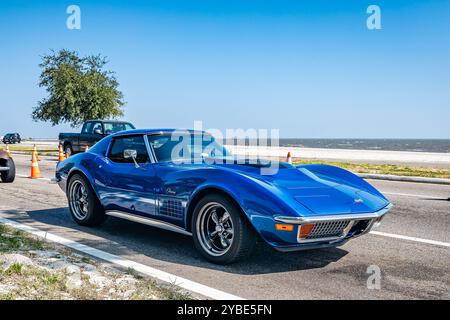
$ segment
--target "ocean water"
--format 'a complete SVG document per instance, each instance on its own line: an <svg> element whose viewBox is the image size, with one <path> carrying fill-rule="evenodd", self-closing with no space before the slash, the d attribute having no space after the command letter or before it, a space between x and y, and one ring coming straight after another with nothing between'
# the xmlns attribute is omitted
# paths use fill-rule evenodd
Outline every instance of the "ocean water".
<svg viewBox="0 0 450 320"><path fill-rule="evenodd" d="M450 153L450 139L308 139L284 138L279 141L279 146L290 147L321 148L336 149L348 149L371 150L407 151L418 152ZM247 146L250 141L246 141Z"/></svg>
<svg viewBox="0 0 450 320"><path fill-rule="evenodd" d="M346 149L377 150L404 151L423 152L450 153L450 139L280 139L280 145L285 146L315 148Z"/></svg>

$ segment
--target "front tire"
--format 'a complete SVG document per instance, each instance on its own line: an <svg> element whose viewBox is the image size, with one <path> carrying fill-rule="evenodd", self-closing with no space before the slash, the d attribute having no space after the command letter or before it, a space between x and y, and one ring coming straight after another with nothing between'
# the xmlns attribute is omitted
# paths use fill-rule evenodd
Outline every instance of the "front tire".
<svg viewBox="0 0 450 320"><path fill-rule="evenodd" d="M105 212L89 182L85 177L79 174L74 174L71 178L68 185L67 194L70 212L75 222L80 225L87 226L98 226L106 220Z"/></svg>
<svg viewBox="0 0 450 320"><path fill-rule="evenodd" d="M4 164L5 167L9 167L10 169L7 171L2 171L0 176L3 183L10 183L14 182L15 178L16 171L15 168L15 164L13 160L14 159L9 158L9 159L4 160L0 165Z"/></svg>
<svg viewBox="0 0 450 320"><path fill-rule="evenodd" d="M194 209L191 226L195 246L206 259L217 264L229 264L248 257L251 253L256 242L256 236L254 231L246 218L240 209L228 198L219 194L212 194L206 196L199 201Z"/></svg>

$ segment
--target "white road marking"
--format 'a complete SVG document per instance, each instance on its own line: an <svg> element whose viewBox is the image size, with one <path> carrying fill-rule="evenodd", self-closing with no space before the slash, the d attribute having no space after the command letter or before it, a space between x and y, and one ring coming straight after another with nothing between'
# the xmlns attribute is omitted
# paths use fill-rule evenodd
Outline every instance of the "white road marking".
<svg viewBox="0 0 450 320"><path fill-rule="evenodd" d="M383 194L388 195L395 195L400 196L413 197L429 199L435 199L439 200L446 199L446 197L445 196L439 197L427 195L412 194L402 193L386 192L382 192ZM450 197L450 193L449 191L449 195Z"/></svg>
<svg viewBox="0 0 450 320"><path fill-rule="evenodd" d="M376 235L387 237L399 239L423 243L434 245L448 247L450 247L450 243L420 238L407 236L394 234L376 231L371 231L368 233Z"/></svg>
<svg viewBox="0 0 450 320"><path fill-rule="evenodd" d="M31 176L27 175L21 174L16 174L16 176L23 178L28 178ZM51 179L49 178L42 177L40 178L34 179L36 180L40 180L51 181Z"/></svg>
<svg viewBox="0 0 450 320"><path fill-rule="evenodd" d="M57 243L78 251L126 268L132 268L137 271L149 276L185 289L216 300L244 300L243 298L218 290L196 282L159 270L143 264L122 258L116 255L114 255L62 237L54 234L39 230L39 229L19 223L15 221L0 217L0 222L11 227L27 232L43 239Z"/></svg>

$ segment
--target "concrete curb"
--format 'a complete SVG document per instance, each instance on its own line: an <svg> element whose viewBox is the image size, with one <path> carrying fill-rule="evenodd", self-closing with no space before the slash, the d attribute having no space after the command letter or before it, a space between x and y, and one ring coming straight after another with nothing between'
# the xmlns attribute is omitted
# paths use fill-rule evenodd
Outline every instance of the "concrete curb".
<svg viewBox="0 0 450 320"><path fill-rule="evenodd" d="M409 176L387 175L379 174L375 174L355 173L360 177L366 179L388 180L391 181L411 182L422 183L437 184L446 185L450 185L450 179L439 178L417 177Z"/></svg>

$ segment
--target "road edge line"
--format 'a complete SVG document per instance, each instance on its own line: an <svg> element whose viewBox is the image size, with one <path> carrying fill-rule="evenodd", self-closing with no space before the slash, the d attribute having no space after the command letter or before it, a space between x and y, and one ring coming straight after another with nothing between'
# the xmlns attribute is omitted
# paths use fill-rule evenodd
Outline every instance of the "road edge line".
<svg viewBox="0 0 450 320"><path fill-rule="evenodd" d="M385 174L380 174L360 173L354 173L361 178L366 179L382 180L391 181L405 182L424 183L431 184L446 185L450 185L450 179L442 178L430 178L426 177L408 176L391 175Z"/></svg>
<svg viewBox="0 0 450 320"><path fill-rule="evenodd" d="M207 286L151 267L131 260L124 259L118 256L65 238L24 224L8 219L0 217L0 222L6 225L25 232L72 249L125 268L132 268L138 272L176 286L212 299L219 300L245 300L245 299Z"/></svg>
<svg viewBox="0 0 450 320"><path fill-rule="evenodd" d="M387 237L399 239L411 241L422 243L435 245L439 246L450 247L450 243L439 241L426 239L408 236L394 234L376 231L370 231L369 234L370 234Z"/></svg>

